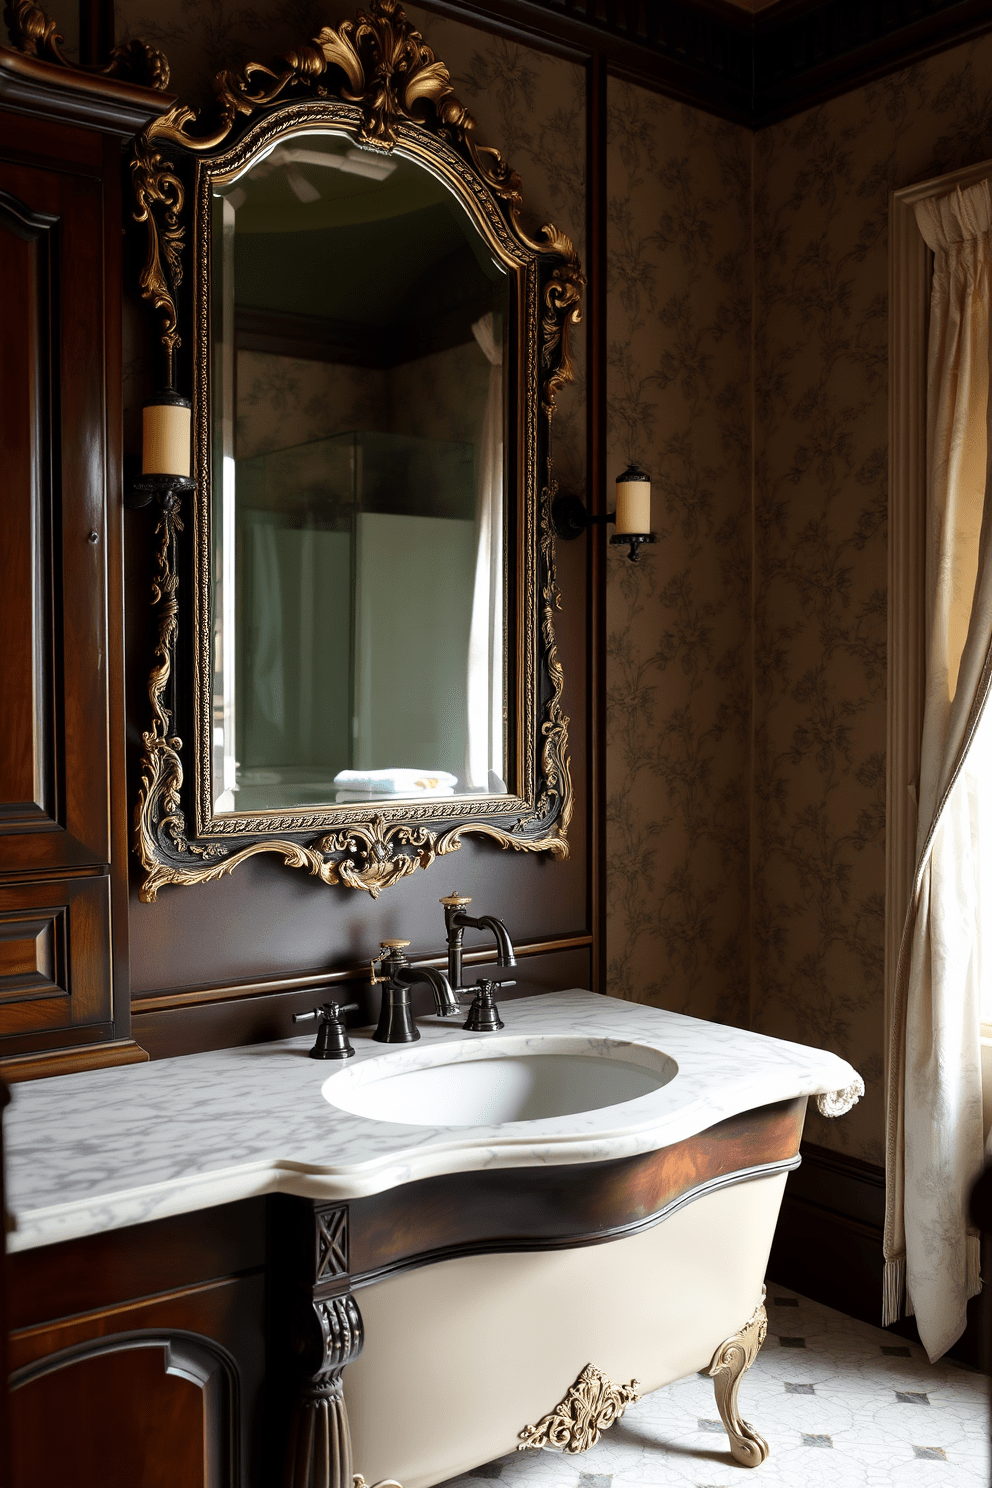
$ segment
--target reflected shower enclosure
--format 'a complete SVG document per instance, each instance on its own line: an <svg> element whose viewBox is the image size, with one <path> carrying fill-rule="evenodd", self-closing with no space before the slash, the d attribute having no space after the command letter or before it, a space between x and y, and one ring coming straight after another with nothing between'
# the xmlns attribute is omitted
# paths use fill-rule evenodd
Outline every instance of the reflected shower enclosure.
<svg viewBox="0 0 992 1488"><path fill-rule="evenodd" d="M235 711L237 811L353 798L356 793L332 784L340 770L384 770L402 764L463 777L466 766L468 703L467 639L471 624L476 541L474 452L471 445L394 435L353 432L236 462L237 520Z"/></svg>
<svg viewBox="0 0 992 1488"><path fill-rule="evenodd" d="M505 489L504 455L506 278L446 185L408 160L363 151L341 136L310 133L280 142L249 169L214 187L212 578L213 668L213 799L217 813L251 813L360 801L506 792Z"/></svg>

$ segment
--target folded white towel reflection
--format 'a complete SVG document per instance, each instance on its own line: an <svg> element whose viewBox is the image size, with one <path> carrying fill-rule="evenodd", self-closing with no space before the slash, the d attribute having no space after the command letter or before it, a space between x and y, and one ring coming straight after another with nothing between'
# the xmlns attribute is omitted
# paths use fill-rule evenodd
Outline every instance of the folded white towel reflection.
<svg viewBox="0 0 992 1488"><path fill-rule="evenodd" d="M420 800L429 798L450 797L454 795L453 787L441 786L434 789L410 789L406 791L381 791L370 789L359 790L339 789L335 795L335 802L363 802L408 799Z"/></svg>
<svg viewBox="0 0 992 1488"><path fill-rule="evenodd" d="M458 777L442 770L420 770L404 768L392 768L371 771L341 770L334 778L334 784L343 789L378 795L400 794L405 795L435 792L442 789L450 793L458 782Z"/></svg>

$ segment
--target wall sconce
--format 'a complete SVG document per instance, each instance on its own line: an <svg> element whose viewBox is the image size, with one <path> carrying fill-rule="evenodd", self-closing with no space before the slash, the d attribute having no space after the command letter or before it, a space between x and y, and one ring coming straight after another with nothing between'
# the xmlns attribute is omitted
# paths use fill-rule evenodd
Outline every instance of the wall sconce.
<svg viewBox="0 0 992 1488"><path fill-rule="evenodd" d="M158 393L143 406L142 473L133 478L125 495L125 506L133 510L147 506L157 497L161 504L174 501L181 492L192 491L196 483L191 477L191 402L170 389Z"/></svg>
<svg viewBox="0 0 992 1488"><path fill-rule="evenodd" d="M565 540L573 540L579 536L593 523L615 522L618 531L610 538L611 545L629 546L629 561L638 562L641 545L655 543L656 537L650 530L650 476L633 462L616 480L615 510L601 515L591 514L578 496L562 494L555 498L552 509L552 525L557 536Z"/></svg>

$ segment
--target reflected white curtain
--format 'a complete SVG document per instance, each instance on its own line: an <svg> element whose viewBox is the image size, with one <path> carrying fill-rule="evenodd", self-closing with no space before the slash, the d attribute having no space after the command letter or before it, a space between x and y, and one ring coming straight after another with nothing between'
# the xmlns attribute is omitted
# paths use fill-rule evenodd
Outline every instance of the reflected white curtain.
<svg viewBox="0 0 992 1488"><path fill-rule="evenodd" d="M976 789L992 790L992 780L969 767L968 754L982 718L992 679L992 505L989 499L988 420L990 294L992 290L992 210L988 182L916 204L917 222L934 255L928 360L927 421L927 627L926 690L919 795L917 865L896 975L887 1006L887 1123L884 1323L896 1320L904 1304L914 1314L930 1360L940 1357L964 1331L967 1300L980 1288L978 1237L968 1229L967 1196L984 1160L980 1055L980 813L976 807Z"/></svg>
<svg viewBox="0 0 992 1488"><path fill-rule="evenodd" d="M248 548L248 567L252 576L251 599L256 639L251 685L260 714L277 729L284 729L286 724L282 578L278 545L278 529L270 522L255 520L245 526L245 537Z"/></svg>
<svg viewBox="0 0 992 1488"><path fill-rule="evenodd" d="M502 348L495 338L494 316L489 312L472 326L473 335L491 366L479 454L476 520L477 547L468 652L466 783L469 789L490 790L490 770L502 771L503 747L503 437Z"/></svg>

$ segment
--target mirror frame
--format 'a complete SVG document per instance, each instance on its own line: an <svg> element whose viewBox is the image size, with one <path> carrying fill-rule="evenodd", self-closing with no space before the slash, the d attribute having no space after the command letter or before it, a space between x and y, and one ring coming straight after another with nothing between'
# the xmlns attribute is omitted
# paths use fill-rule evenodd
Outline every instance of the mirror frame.
<svg viewBox="0 0 992 1488"><path fill-rule="evenodd" d="M272 68L253 63L216 77L216 103L209 117L179 103L151 124L137 141L132 165L137 221L146 226L148 247L139 287L158 315L168 390L187 375L193 394L193 478L143 477L145 502L155 497L154 662L147 687L152 723L144 733L133 845L146 871L139 897L152 903L163 885L214 881L258 853L275 853L326 882L378 893L459 847L466 834L482 835L504 848L568 856L567 832L573 806L561 664L555 638L555 613L559 608L551 511L556 494L550 433L559 389L574 376L568 336L580 319L581 272L572 242L549 224L534 241L521 226L521 182L496 150L476 141L474 120L452 93L449 74L394 0L373 0L368 12L321 33ZM505 652L508 658L507 778L513 794L390 804L377 802L215 815L211 792L210 385L211 182L245 167L265 147L308 128L343 134L359 147L413 159L447 184L508 274L509 304L508 550L517 556L509 582ZM192 224L192 292L183 291L183 245ZM193 726L191 782L181 765L182 737ZM190 348L182 363L177 355L187 336Z"/></svg>

